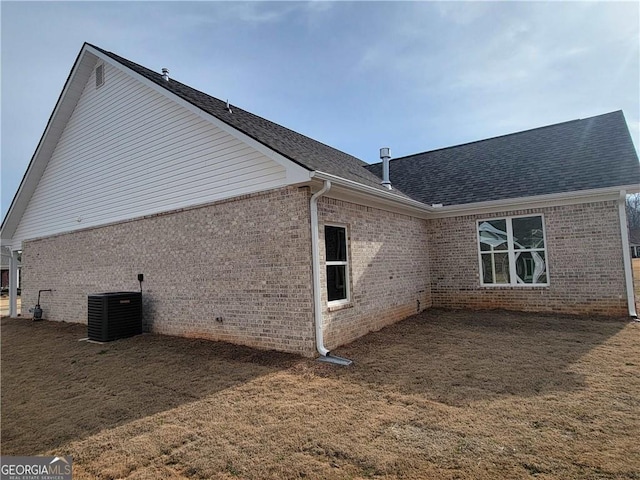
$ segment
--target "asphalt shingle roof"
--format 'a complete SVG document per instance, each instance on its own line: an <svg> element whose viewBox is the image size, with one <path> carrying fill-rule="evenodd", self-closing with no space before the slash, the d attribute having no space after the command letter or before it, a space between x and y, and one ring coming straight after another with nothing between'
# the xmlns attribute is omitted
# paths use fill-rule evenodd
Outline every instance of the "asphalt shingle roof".
<svg viewBox="0 0 640 480"><path fill-rule="evenodd" d="M395 159L390 162L390 182L412 198L428 204L452 205L627 185L640 184L640 165L622 111L558 124ZM364 167L381 177L382 164L378 163Z"/></svg>
<svg viewBox="0 0 640 480"><path fill-rule="evenodd" d="M240 131L287 158L311 171L320 171L341 177L371 187L386 191L380 184L380 179L363 167L369 164L357 158L275 123L241 109L235 105L231 105L232 114L228 111L226 102L220 100L171 78L168 82L163 79L161 74L91 44L92 47L199 108ZM393 192L404 197L400 191Z"/></svg>
<svg viewBox="0 0 640 480"><path fill-rule="evenodd" d="M429 204L453 205L635 184L640 183L640 165L622 112L618 111L585 119L571 121L391 160L390 171L393 193ZM382 172L382 163L370 165L355 157L232 105L230 113L225 102L172 79L165 81L160 74L115 54L91 45L97 50L296 163L311 171L321 171L374 188L387 191L380 183Z"/></svg>

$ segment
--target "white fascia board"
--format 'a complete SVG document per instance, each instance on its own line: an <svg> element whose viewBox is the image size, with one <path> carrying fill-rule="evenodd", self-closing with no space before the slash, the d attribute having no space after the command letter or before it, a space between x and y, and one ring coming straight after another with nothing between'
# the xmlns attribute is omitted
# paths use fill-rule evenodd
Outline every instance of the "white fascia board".
<svg viewBox="0 0 640 480"><path fill-rule="evenodd" d="M433 207L418 201L399 196L393 193L380 190L322 172L316 171L310 173L310 177L319 180L330 180L334 186L346 187L342 190L333 189L329 196L340 197L341 199L364 200L366 205L371 205L371 197L375 198L378 205L386 205L387 209L394 211L400 211L422 218L442 218L490 213L494 212L549 207L603 201L617 200L621 190L631 193L640 191L640 185L636 184L543 195L507 199L460 205L453 205L441 207ZM352 191L345 193L345 188Z"/></svg>
<svg viewBox="0 0 640 480"><path fill-rule="evenodd" d="M460 205L454 205L435 208L429 218L443 218L468 215L484 214L501 211L539 208L605 201L616 200L622 190L629 192L640 192L640 184L610 187L543 195L499 200Z"/></svg>
<svg viewBox="0 0 640 480"><path fill-rule="evenodd" d="M330 180L334 188L326 195L337 198L339 194L341 199L353 201L359 199L367 205L371 205L371 200L375 199L376 205L385 206L394 211L401 209L404 213L423 218L428 218L428 212L436 210L432 207L428 206L421 202L392 193L393 191L384 191L349 180L334 175L319 171L314 171L309 174L310 178L323 181ZM342 190L335 187L343 187Z"/></svg>
<svg viewBox="0 0 640 480"><path fill-rule="evenodd" d="M309 170L303 167L261 143L239 130L197 107L184 99L143 76L99 51L87 45L87 50L114 67L123 71L151 89L175 102L201 118L207 121L266 156L285 168L287 184L297 184L309 181Z"/></svg>
<svg viewBox="0 0 640 480"><path fill-rule="evenodd" d="M93 56L86 56L88 48L85 43L74 64L38 144L8 211L3 221L0 236L7 245L11 244L11 240L23 214L47 166L50 157L82 93L97 58Z"/></svg>

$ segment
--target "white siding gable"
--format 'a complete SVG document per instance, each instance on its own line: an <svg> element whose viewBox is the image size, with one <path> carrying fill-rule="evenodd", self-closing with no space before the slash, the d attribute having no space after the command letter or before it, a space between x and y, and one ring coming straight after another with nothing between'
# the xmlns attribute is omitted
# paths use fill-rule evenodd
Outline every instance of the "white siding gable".
<svg viewBox="0 0 640 480"><path fill-rule="evenodd" d="M287 184L287 175L283 166L252 147L110 64L104 62L104 84L97 89L94 70L66 126L13 236L14 242L114 222L278 187Z"/></svg>

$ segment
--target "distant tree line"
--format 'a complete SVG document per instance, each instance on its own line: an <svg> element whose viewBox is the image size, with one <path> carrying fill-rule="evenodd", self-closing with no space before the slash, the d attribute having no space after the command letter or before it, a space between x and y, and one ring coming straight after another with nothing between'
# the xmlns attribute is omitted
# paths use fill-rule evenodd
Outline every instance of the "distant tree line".
<svg viewBox="0 0 640 480"><path fill-rule="evenodd" d="M626 200L626 211L628 226L630 231L636 230L640 230L640 194L634 194L632 195L627 195Z"/></svg>

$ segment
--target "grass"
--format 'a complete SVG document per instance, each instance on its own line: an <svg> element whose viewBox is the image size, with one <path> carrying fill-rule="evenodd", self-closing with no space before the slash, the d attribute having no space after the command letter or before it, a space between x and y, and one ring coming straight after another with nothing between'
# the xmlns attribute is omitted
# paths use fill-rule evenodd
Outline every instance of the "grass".
<svg viewBox="0 0 640 480"><path fill-rule="evenodd" d="M2 319L2 454L9 455L56 453L74 455L74 479L206 479L292 479L441 478L445 479L544 478L640 479L640 324L629 321L492 312L473 313L432 310L370 335L335 352L356 361L352 368L337 367L285 354L197 340L146 335L101 345L76 341L86 335L86 326L14 319Z"/></svg>

